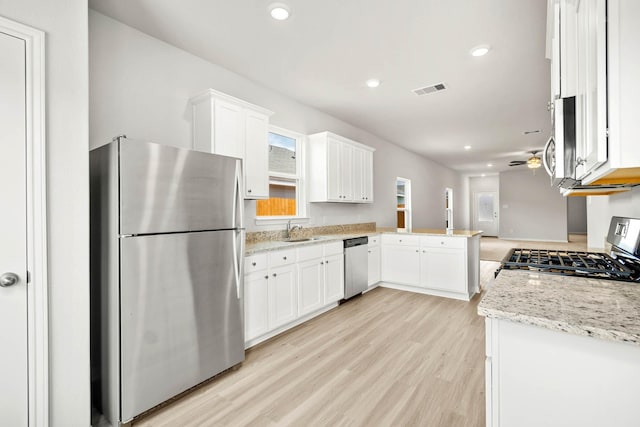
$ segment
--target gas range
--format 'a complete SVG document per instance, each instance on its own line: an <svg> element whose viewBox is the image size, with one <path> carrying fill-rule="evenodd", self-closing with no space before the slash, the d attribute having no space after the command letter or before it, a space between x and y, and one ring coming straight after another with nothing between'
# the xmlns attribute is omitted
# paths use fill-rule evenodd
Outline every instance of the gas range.
<svg viewBox="0 0 640 427"><path fill-rule="evenodd" d="M611 253L588 252L557 250L517 248L512 249L503 260L500 268L496 273L496 277L502 269L534 271L588 278L595 278L628 282L640 283L640 219L617 217L612 217L607 240L612 246Z"/></svg>
<svg viewBox="0 0 640 427"><path fill-rule="evenodd" d="M596 278L640 283L640 261L622 257L614 258L606 253L537 249L513 248L503 260L501 268L508 270L524 270L591 278Z"/></svg>

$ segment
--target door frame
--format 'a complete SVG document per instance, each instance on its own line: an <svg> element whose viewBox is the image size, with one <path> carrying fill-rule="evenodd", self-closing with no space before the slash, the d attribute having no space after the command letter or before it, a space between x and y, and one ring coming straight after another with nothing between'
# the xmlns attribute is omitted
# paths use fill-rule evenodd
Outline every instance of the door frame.
<svg viewBox="0 0 640 427"><path fill-rule="evenodd" d="M496 225L496 232L495 237L499 237L500 231L499 196L499 192L496 190L479 190L477 191L473 191L472 196L471 204L472 208L472 216L471 220L473 229L477 230L480 228L478 224L478 208L477 210L478 195L481 193L495 193L494 206L497 204L498 210L498 216L493 218ZM488 235L493 237L493 234ZM483 236L485 235L483 232Z"/></svg>
<svg viewBox="0 0 640 427"><path fill-rule="evenodd" d="M45 119L46 115L45 92L45 33L41 31L0 16L0 31L17 38L24 40L26 55L26 112L26 162L27 232L27 326L28 358L28 418L30 426L49 426L49 413L48 300L48 270L47 257L46 130Z"/></svg>

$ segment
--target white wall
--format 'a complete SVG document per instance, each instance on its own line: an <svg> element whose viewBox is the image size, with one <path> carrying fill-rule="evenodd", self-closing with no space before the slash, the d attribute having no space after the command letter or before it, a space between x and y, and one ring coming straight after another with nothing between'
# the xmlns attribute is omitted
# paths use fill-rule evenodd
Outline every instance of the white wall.
<svg viewBox="0 0 640 427"><path fill-rule="evenodd" d="M500 172L500 232L499 237L505 239L556 241L567 241L567 201L556 188L549 185L549 179L546 173L539 169L535 175L528 169Z"/></svg>
<svg viewBox="0 0 640 427"><path fill-rule="evenodd" d="M588 238L588 247L592 250L604 250L607 233L612 216L620 216L636 218L640 218L640 187L635 187L632 191L610 196L592 196L587 198Z"/></svg>
<svg viewBox="0 0 640 427"><path fill-rule="evenodd" d="M587 234L587 218L586 197L567 197L568 207L567 205L568 215L568 232L571 234Z"/></svg>
<svg viewBox="0 0 640 427"><path fill-rule="evenodd" d="M411 179L413 191L413 227L444 227L444 187L453 187L457 206L462 202L461 178L456 172L403 149L369 133L253 82L218 65L213 64L122 24L96 12L90 10L90 139L92 148L110 142L114 135L125 134L131 138L190 148L191 140L191 118L187 99L207 88L212 88L274 111L271 121L275 125L305 134L326 131L331 131L375 148L374 159L374 180L375 202L371 205L310 204L311 225L323 225L369 221L375 221L380 226L395 226L396 217L395 178L399 176ZM247 228L253 230L284 227L257 226L254 221L255 202L246 202ZM454 223L460 224L462 213L457 211Z"/></svg>
<svg viewBox="0 0 640 427"><path fill-rule="evenodd" d="M83 0L0 0L0 16L46 31L46 135L48 195L48 222L50 363L50 426L86 426L90 424L89 361L89 300L88 161L88 103L87 2Z"/></svg>

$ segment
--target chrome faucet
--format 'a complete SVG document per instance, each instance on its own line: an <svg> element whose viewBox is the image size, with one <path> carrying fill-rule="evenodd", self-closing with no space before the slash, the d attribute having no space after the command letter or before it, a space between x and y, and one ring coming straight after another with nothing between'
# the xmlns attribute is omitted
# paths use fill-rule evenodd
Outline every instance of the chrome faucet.
<svg viewBox="0 0 640 427"><path fill-rule="evenodd" d="M298 229L298 230L302 229L302 226L297 224L291 225L291 221L290 219L287 223L287 238L290 238L291 236L290 234L292 230L294 230Z"/></svg>

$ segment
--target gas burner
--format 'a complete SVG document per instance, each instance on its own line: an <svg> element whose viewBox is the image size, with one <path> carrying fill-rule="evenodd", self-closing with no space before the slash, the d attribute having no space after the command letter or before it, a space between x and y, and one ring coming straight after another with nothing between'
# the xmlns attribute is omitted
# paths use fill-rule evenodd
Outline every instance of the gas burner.
<svg viewBox="0 0 640 427"><path fill-rule="evenodd" d="M625 257L614 258L605 253L555 250L515 248L511 250L503 260L501 268L508 269L524 270L581 277L606 279L633 282L640 282L640 262Z"/></svg>

